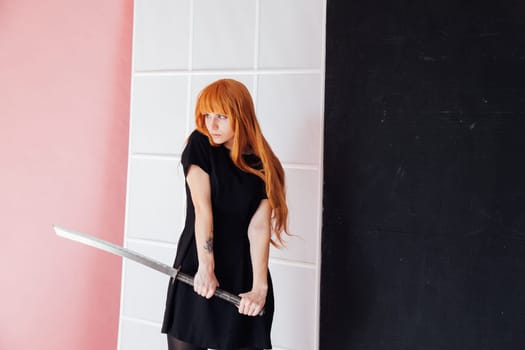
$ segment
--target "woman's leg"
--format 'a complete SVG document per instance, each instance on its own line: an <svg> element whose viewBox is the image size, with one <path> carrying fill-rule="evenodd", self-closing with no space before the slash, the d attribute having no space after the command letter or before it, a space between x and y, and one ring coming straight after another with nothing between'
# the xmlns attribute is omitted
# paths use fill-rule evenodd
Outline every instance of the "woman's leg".
<svg viewBox="0 0 525 350"><path fill-rule="evenodd" d="M202 348L182 341L176 338L169 335L167 335L168 350L207 350L204 348Z"/></svg>
<svg viewBox="0 0 525 350"><path fill-rule="evenodd" d="M202 348L182 341L176 338L169 335L167 335L168 346L168 350L207 350L204 348ZM255 347L244 347L239 349L237 350L263 350Z"/></svg>

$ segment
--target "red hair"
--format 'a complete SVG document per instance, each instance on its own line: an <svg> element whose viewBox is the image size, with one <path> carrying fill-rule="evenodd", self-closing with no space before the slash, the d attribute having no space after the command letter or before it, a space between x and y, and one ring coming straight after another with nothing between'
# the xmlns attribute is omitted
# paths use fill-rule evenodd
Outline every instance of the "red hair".
<svg viewBox="0 0 525 350"><path fill-rule="evenodd" d="M215 145L206 127L204 115L211 112L228 116L234 135L230 156L235 165L242 170L256 175L264 181L267 195L272 211L272 220L271 227L272 233L271 244L277 247L283 246L282 232L288 233L287 221L288 211L285 192L285 176L283 168L279 160L264 137L256 117L253 101L247 88L240 82L230 79L221 79L210 84L201 91L197 99L195 110L195 118L197 129L208 137L211 144ZM256 169L247 164L242 157L243 151L250 151L260 159L262 164L262 169Z"/></svg>

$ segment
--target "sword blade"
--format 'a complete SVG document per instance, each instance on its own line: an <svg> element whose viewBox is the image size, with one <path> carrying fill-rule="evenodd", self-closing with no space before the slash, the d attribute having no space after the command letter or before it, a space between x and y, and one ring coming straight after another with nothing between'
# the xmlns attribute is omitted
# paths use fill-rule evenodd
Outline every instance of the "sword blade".
<svg viewBox="0 0 525 350"><path fill-rule="evenodd" d="M102 250L134 261L170 276L176 279L178 272L178 270L170 266L147 257L139 253L93 236L81 232L75 231L56 225L54 226L55 231L58 236L65 238Z"/></svg>
<svg viewBox="0 0 525 350"><path fill-rule="evenodd" d="M65 228L57 225L53 225L54 230L58 236L65 238L93 247L131 260L160 272L178 280L186 284L193 286L194 281L193 277L183 273L168 265L148 257L129 249L101 239L97 237L84 233ZM239 307L241 298L238 296L220 289L217 289L214 295L226 301L231 303L237 307ZM265 312L261 311L260 316Z"/></svg>

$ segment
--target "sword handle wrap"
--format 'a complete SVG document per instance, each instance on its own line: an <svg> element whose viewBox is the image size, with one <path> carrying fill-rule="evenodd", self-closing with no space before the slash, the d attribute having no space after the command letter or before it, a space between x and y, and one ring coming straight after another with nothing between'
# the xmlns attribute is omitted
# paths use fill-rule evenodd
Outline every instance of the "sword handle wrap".
<svg viewBox="0 0 525 350"><path fill-rule="evenodd" d="M214 296L218 297L224 300L233 304L237 307L241 306L240 305L241 298L238 296L228 292L221 289L216 289ZM186 274L179 271L177 274L176 279L191 286L193 286L194 282L194 279L190 276ZM263 316L264 314L264 308L260 311L259 316Z"/></svg>

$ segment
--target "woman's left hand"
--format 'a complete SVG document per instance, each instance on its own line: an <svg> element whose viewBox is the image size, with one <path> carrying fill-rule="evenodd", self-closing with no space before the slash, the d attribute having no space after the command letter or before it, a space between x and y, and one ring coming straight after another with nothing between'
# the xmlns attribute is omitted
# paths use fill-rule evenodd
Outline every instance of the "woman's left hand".
<svg viewBox="0 0 525 350"><path fill-rule="evenodd" d="M267 288L260 288L254 289L246 293L242 293L238 295L241 297L239 308L239 313L250 316L255 316L259 315L265 304L267 293Z"/></svg>

